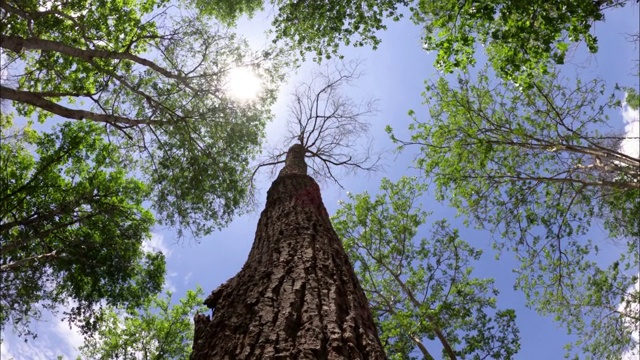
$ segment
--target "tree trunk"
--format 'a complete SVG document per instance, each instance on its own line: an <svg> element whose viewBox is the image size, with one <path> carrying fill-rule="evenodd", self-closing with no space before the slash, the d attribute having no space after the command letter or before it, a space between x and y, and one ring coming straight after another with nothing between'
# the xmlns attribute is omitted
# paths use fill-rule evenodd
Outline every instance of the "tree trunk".
<svg viewBox="0 0 640 360"><path fill-rule="evenodd" d="M239 273L217 289L204 302L213 311L212 318L199 313L195 317L195 335L191 359L201 360L208 359L382 359L386 358L376 330L367 300L340 241L332 227L317 184L314 180L289 164L291 147L285 167L268 191L266 206L261 215L253 245L247 261ZM298 169L307 169L298 162Z"/></svg>

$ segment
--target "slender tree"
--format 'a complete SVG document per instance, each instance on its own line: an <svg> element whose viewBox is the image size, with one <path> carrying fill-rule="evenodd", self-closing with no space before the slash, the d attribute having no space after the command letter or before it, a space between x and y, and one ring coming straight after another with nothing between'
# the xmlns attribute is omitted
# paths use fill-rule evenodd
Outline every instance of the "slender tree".
<svg viewBox="0 0 640 360"><path fill-rule="evenodd" d="M246 263L238 274L210 294L204 304L214 311L210 317L199 313L195 318L195 333L192 359L253 359L276 358L305 359L382 359L386 357L378 336L367 300L340 240L334 230L322 201L319 186L307 173L306 157L315 156L325 166L347 164L349 160L334 161L335 150L348 146L347 137L331 137L339 131L338 126L355 125L353 117L346 119L341 115L358 113L344 107L341 98L335 98L337 87L345 77L339 75L337 79L327 82L312 98L311 114L299 113L294 122L299 125L296 143L286 153L285 164L268 191L266 204L259 220L254 242ZM334 147L324 148L320 145L328 135ZM318 109L331 109L329 116L319 116ZM316 100L329 95L326 105ZM341 105L332 109L331 104Z"/></svg>
<svg viewBox="0 0 640 360"><path fill-rule="evenodd" d="M520 347L519 331L515 323L515 313L513 309L496 310L498 291L494 286L494 279L473 277L472 265L479 260L482 252L459 237L457 229L452 229L445 220L434 221L429 232L424 226L429 214L420 210L419 199L427 187L415 178L402 177L395 183L383 178L379 194L373 198L367 193L349 195L349 200L342 203L331 222L341 238L370 302L388 356L393 359L412 359L412 354L419 353L422 359L512 359Z"/></svg>
<svg viewBox="0 0 640 360"><path fill-rule="evenodd" d="M638 343L631 335L639 317L638 309L633 306L640 294L634 289L640 257L637 240L640 232L640 159L618 146L624 141L638 146L638 134L617 134L609 120L610 110L619 111L621 103L615 96L604 97L604 85L601 80L573 81L551 75L537 78L528 90L507 81L493 80L484 72L475 78L463 74L455 87L442 78L428 87L425 95L430 117L418 120L418 114L412 113L416 121L410 127L413 134L410 141L398 140L402 147L420 147L415 163L432 182L436 198L451 204L472 223L494 232L497 246L515 252L521 263L516 286L526 294L530 305L543 314L552 314L572 332L580 336L578 342L584 351L599 359L613 356ZM605 230L605 236L621 245L618 260L606 262L596 258L603 240L589 241L589 232L597 223ZM627 97L630 106L637 105L637 94L630 92Z"/></svg>

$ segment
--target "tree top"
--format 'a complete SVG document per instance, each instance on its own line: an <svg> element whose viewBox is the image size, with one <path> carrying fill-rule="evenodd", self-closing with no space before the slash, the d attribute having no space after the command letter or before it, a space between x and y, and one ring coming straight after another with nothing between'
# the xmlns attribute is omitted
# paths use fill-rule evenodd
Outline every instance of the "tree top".
<svg viewBox="0 0 640 360"><path fill-rule="evenodd" d="M305 157L306 149L303 144L294 144L288 149L285 160L285 165L278 175L278 177L289 174L300 174L307 175L307 165L305 161Z"/></svg>

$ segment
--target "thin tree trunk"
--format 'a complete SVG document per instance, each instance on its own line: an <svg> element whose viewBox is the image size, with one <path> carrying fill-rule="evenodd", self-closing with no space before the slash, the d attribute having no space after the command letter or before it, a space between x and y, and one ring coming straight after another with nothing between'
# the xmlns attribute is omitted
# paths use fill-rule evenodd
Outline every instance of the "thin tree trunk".
<svg viewBox="0 0 640 360"><path fill-rule="evenodd" d="M266 204L259 221L253 246L246 263L238 274L213 292L204 303L213 310L212 318L199 313L195 317L195 332L192 359L201 360L208 359L382 359L386 358L376 330L367 300L340 241L332 227L317 184L311 177L301 173L282 171L269 190Z"/></svg>

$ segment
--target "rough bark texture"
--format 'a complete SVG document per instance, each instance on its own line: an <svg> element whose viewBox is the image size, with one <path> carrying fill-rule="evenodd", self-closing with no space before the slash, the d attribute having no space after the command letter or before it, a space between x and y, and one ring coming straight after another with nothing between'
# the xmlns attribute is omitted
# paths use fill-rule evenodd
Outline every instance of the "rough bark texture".
<svg viewBox="0 0 640 360"><path fill-rule="evenodd" d="M195 332L192 359L384 359L385 355L370 312L367 300L341 244L331 225L316 182L305 174L304 157L294 146L290 149L285 167L268 191L267 202L259 221L255 238L248 260L238 274L217 289L206 299L205 304L214 311L211 317L199 313L195 318Z"/></svg>
<svg viewBox="0 0 640 360"><path fill-rule="evenodd" d="M295 144L288 150L285 161L285 165L278 175L279 177L284 175L291 174L307 174L307 165L305 161L305 156L306 150L303 145L299 144Z"/></svg>

